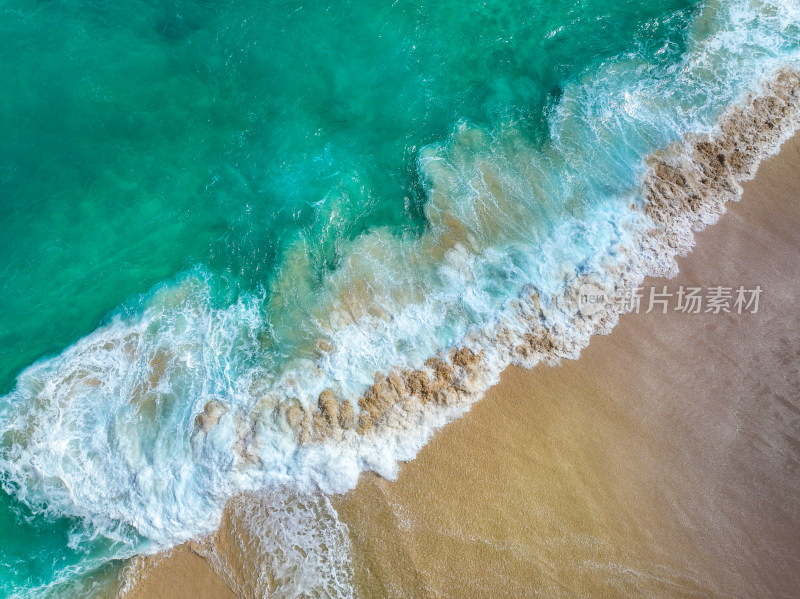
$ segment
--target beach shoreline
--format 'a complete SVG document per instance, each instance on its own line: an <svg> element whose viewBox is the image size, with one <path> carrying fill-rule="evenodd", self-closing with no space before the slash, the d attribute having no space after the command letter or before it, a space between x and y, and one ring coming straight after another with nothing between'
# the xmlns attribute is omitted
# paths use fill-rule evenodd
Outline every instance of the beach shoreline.
<svg viewBox="0 0 800 599"><path fill-rule="evenodd" d="M728 215L699 235L692 254L679 260L680 272L675 279L648 279L643 287L762 287L761 310L755 314L686 314L678 312L623 315L610 335L593 338L578 360L529 370L511 366L470 412L438 432L413 461L403 464L397 482L363 473L356 489L332 500L337 513L350 530L358 596L499 596L503 594L565 596L598 592L679 596L723 596L790 595L799 591L800 514L792 499L800 489L796 468L800 458L797 358L800 354L799 313L794 300L800 275L800 201L800 136L796 135L774 156L763 161L754 180L745 183L742 202L727 205ZM136 584L125 597L222 597L234 594L199 555L208 549L184 545L167 559L140 558Z"/></svg>
<svg viewBox="0 0 800 599"><path fill-rule="evenodd" d="M796 578L800 513L800 364L796 196L800 126L800 5L787 0L674 0L473 2L305 4L94 4L10 2L1 43L11 54L3 100L7 134L0 184L6 235L0 246L4 275L0 306L0 517L0 596L11 599L109 597L284 597L703 596L800 596Z"/></svg>
<svg viewBox="0 0 800 599"><path fill-rule="evenodd" d="M340 498L336 509L351 528L362 596L402 596L398 589L413 589L412 596L793 596L800 592L800 511L795 500L800 489L800 377L798 371L800 310L796 303L800 265L800 136L795 136L744 185L744 196L718 224L698 234L694 252L679 260L680 274L674 279L647 279L644 290L723 286L760 286L764 292L758 314L661 312L660 303L651 313L627 314L609 335L594 338L579 360L527 370L512 366L469 415L445 428L393 482L366 474L355 491Z"/></svg>

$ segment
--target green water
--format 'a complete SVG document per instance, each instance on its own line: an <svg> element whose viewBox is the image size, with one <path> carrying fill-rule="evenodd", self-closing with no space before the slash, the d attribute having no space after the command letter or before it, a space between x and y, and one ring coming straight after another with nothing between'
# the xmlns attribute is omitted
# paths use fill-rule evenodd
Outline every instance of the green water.
<svg viewBox="0 0 800 599"><path fill-rule="evenodd" d="M57 351L94 329L108 312L129 297L197 263L231 274L236 286L267 284L277 265L283 248L300 235L309 235L324 245L317 259L319 271L336 266L336 243L382 223L415 230L421 226L419 189L413 160L419 147L445 137L459 119L488 125L521 119L532 136L543 131L543 106L574 74L630 46L634 37L664 37L662 17L688 2L628 2L493 2L487 3L437 2L421 8L401 2L380 7L365 2L313 7L289 3L147 2L4 2L0 26L0 131L0 190L3 237L0 249L3 291L0 301L0 388L7 393L16 372L39 357ZM673 19L672 36L681 40Z"/></svg>
<svg viewBox="0 0 800 599"><path fill-rule="evenodd" d="M425 2L343 2L324 6L285 2L133 2L0 0L0 285L0 395L12 389L16 374L37 359L60 351L95 329L115 308L184 271L201 265L222 280L219 302L230 302L243 292L268 287L281 270L284 252L299 239L306 239L311 267L319 282L338 267L345 242L380 226L418 236L426 227L416 159L421 147L446 138L460 121L495 130L515 125L534 146L547 136L549 111L569 84L633 46L652 58L680 56L695 3L686 0ZM45 586L74 566L92 567L113 550L107 540L70 547L70 533L80 522L32 514L5 494L0 499L0 595Z"/></svg>

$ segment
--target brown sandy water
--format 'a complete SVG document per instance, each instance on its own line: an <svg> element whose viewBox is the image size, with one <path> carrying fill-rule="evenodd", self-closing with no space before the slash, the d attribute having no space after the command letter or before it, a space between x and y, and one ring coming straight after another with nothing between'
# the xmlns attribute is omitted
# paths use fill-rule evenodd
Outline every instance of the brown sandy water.
<svg viewBox="0 0 800 599"><path fill-rule="evenodd" d="M671 281L648 279L644 287L667 285L673 293L682 285L763 288L757 314L627 314L609 336L594 338L579 360L526 371L512 366L468 415L444 428L392 482L365 474L355 490L332 500L339 519L348 526L357 592L360 597L641 597L800 597L800 306L800 137L795 136L778 154L763 163L740 204L730 204L722 222L699 234L693 254L679 261L680 275ZM137 571L138 583L126 597L216 597L256 595L246 588L248 573L266 570L238 523L235 502L215 539L177 549L171 558L146 559Z"/></svg>

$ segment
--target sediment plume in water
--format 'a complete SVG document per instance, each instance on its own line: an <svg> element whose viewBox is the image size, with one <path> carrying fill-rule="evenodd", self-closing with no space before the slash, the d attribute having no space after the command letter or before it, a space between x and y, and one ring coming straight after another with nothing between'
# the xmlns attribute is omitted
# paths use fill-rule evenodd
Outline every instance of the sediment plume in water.
<svg viewBox="0 0 800 599"><path fill-rule="evenodd" d="M235 255L216 264L202 252L148 280L161 283L121 306L89 334L21 371L12 391L0 398L0 483L15 505L45 525L52 518L65 524L76 567L59 566L52 583L86 573L111 560L164 549L214 531L231 496L291 486L296 492L343 492L354 487L365 469L392 478L438 429L467 410L511 363L527 366L576 357L594 333L607 332L627 306L617 301L600 311L582 314L578 299L585 284L607 297L624 296L648 274L674 273L676 256L692 247L692 230L713 221L760 159L797 125L797 78L788 71L763 86L782 66L800 65L796 4L779 0L714 0L655 12L607 51L591 50L574 67L544 86L531 79L510 97L502 93L498 113L487 121L460 103L466 81L455 77L453 105L423 134L408 122L403 134L414 149L403 155L403 185L413 185L413 199L390 191L391 215L413 220L413 228L391 219L349 230L359 206L388 191L382 166L378 180L361 179L359 161L389 134L374 120L350 119L370 134L342 140L342 170L305 170L266 188L276 196L254 213L247 210L218 248ZM264 213L290 187L314 208L311 229L281 232L273 269L258 272L266 245L236 244L259 229L258 240L288 226L288 208L264 230ZM204 189L214 197L235 196L270 172L229 185L215 176ZM508 74L496 64L503 52L475 80L504 87ZM254 133L260 165L263 151L280 163L282 152ZM424 108L437 93L424 88L412 121L428 121ZM249 89L248 78L221 61L218 73ZM535 49L526 40L515 54L522 72ZM762 90L719 120L718 116L747 90ZM157 230L148 231L149 215L136 229L155 235L147 243L164 243ZM303 149L308 120L292 124ZM150 165L154 146L142 139L140 151ZM136 188L141 176L135 168L124 180ZM208 234L217 239L216 218L210 213ZM245 36L254 42L265 34L257 26ZM245 252L247 268L228 270ZM517 6L502 13L516 23ZM362 70L359 53L349 70ZM210 175L199 165L197 182ZM99 197L118 188L110 182ZM262 99L273 94L267 80Z"/></svg>
<svg viewBox="0 0 800 599"><path fill-rule="evenodd" d="M590 316L581 312L578 297L581 286L589 284L603 291L607 298L625 298L648 276L674 276L677 271L676 257L688 254L694 243L694 232L716 222L728 201L739 201L742 182L752 178L762 159L776 152L782 143L800 127L800 75L794 70L783 70L758 93L751 94L743 104L733 107L720 118L718 130L709 135L692 135L650 156L641 187L645 203L644 211L654 226L642 233L637 245L617 248L617 254L606 259L604 272L585 273L569 282L563 295L548 307L543 306L536 289L528 288L496 324L468 335L463 346L429 359L421 369L377 372L374 383L357 402L357 412L349 400L338 400L330 389L320 393L317 407L309 408L296 401L281 401L276 411L292 430L299 445L332 442L361 443L412 427L424 418L425 412L440 407L466 406L480 398L506 365L515 364L530 368L542 361L552 363L564 358L576 358L591 336L610 332L620 315L633 308L629 301L610 301L604 310Z"/></svg>
<svg viewBox="0 0 800 599"><path fill-rule="evenodd" d="M782 71L760 91L722 115L718 129L710 135L692 136L650 156L640 190L646 201L643 210L652 223L631 246L623 247L606 261L608 271L584 274L569 282L564 294L549 306L544 306L535 289L528 289L496 325L471 334L464 345L429 359L421 369L400 369L376 374L375 383L354 403L336 397L331 390L321 392L316 406L307 409L298 400L281 402L271 413L253 413L252 420L256 426L259 418L281 418L292 431L301 450L312 450L315 446L377 444L387 436L410 432L432 412L456 414L480 398L506 364L526 366L577 357L592 335L608 333L632 304L625 302L609 302L603 311L592 314L580 313L578 297L582 285L590 284L612 297L625 297L648 276L670 276L677 273L676 258L692 250L695 232L716 221L725 210L725 203L739 200L742 182L752 178L761 160L777 151L783 141L800 128L800 75L795 71ZM309 596L353 597L348 535L324 494L298 495L289 486L275 490L241 494L228 503L220 530L188 544L191 550L204 557L214 572L240 596L265 596L276 591L291 597L300 579ZM198 417L197 428L211 431L220 408L212 404ZM129 586L155 563L150 557L129 566ZM315 534L304 546L302 556L292 554L299 546L296 539ZM255 427L245 438L256 439ZM240 444L243 454L253 456L244 445ZM610 272L617 283L608 284Z"/></svg>

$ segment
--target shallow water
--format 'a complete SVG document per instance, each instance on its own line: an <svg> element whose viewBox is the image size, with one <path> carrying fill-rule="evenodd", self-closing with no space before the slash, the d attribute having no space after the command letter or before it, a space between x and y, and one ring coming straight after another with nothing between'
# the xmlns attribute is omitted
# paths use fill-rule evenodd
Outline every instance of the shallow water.
<svg viewBox="0 0 800 599"><path fill-rule="evenodd" d="M389 475L460 408L429 415L390 438L362 442L345 433L342 442L301 447L279 412L289 402L313 407L324 389L354 404L380 370L414 367L497 320L508 302L533 285L546 303L560 294L571 277L599 269L610 253L649 227L636 191L646 155L689 132L710 130L722 110L782 65L798 63L798 6L789 2L535 3L531 2L372 6L365 2L313 7L290 3L3 3L0 42L4 88L0 95L3 286L0 307L0 454L5 492L0 527L21 526L30 533L0 547L0 588L7 594L33 594L59 581L73 581L114 559L173 544L216 527L225 500L238 491L282 483L331 491L349 489L366 467Z"/></svg>

